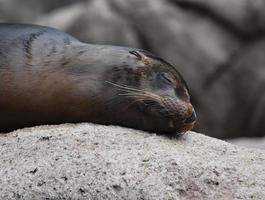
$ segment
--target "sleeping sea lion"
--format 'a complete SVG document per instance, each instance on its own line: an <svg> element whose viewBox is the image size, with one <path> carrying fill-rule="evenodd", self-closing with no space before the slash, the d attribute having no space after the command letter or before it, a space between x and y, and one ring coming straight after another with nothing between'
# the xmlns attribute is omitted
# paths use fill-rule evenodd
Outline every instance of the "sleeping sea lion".
<svg viewBox="0 0 265 200"><path fill-rule="evenodd" d="M169 134L184 133L192 128L196 119L195 111L191 103L187 85L180 73L173 66L162 59L142 49L105 45L86 44L63 32L52 28L34 25L16 24L5 24L0 24L0 132L6 132L25 127L48 124L53 124L87 122L109 125L118 125L156 133Z"/></svg>

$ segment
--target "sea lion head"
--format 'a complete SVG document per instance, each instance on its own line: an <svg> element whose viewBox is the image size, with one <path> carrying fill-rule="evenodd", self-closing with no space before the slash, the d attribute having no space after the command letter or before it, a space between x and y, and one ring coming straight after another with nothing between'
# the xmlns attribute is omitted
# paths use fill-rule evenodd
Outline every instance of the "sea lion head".
<svg viewBox="0 0 265 200"><path fill-rule="evenodd" d="M126 123L119 122L119 123L129 127L136 128L159 133L174 134L184 133L189 130L192 129L196 120L196 115L193 107L191 103L187 84L179 72L171 65L162 59L146 51L137 49L129 51L127 59L131 60L129 65L125 63L121 66L117 66L112 69L112 79L106 82L116 89L115 97L120 100L118 104L124 104L125 109L120 112L120 118L123 118ZM114 114L112 119L115 119Z"/></svg>

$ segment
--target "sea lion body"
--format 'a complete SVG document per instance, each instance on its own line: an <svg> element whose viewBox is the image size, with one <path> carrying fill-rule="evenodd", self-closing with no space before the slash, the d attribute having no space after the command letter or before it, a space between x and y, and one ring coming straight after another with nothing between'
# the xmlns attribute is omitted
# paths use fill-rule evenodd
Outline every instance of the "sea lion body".
<svg viewBox="0 0 265 200"><path fill-rule="evenodd" d="M161 59L143 50L125 47L102 45L95 45L83 43L71 36L56 29L41 26L17 24L0 24L0 132L6 132L25 127L47 124L89 122L118 125L155 132L167 133L184 132L188 130L193 126L195 119L195 114L191 104L185 82L179 73L171 66ZM174 79L176 87L168 83L172 81L166 79ZM171 77L164 77L161 73L169 73Z"/></svg>

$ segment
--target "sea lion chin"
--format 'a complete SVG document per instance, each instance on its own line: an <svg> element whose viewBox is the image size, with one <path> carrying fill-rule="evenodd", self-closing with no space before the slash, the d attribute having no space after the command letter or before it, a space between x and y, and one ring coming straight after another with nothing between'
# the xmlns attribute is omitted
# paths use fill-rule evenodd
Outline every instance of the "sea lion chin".
<svg viewBox="0 0 265 200"><path fill-rule="evenodd" d="M164 134L171 134L184 133L192 128L196 120L196 115L190 100L187 84L177 70L171 65L162 59L144 50L131 48L105 45L95 45L83 43L69 35L55 29L41 26L17 24L0 24L0 132L7 132L20 128L38 125L67 123L90 122L109 125L117 125Z"/></svg>

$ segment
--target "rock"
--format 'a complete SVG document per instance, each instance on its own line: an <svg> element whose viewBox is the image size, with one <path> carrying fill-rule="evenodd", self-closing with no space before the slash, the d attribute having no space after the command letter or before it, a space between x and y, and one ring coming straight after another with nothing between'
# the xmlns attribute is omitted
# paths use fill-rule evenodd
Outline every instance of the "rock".
<svg viewBox="0 0 265 200"><path fill-rule="evenodd" d="M41 5L40 4L36 4L36 1L32 0L22 1L24 2L17 0L0 0L0 17L4 20L2 21L11 22L23 22L30 21L35 18L39 15L43 13L43 10Z"/></svg>
<svg viewBox="0 0 265 200"><path fill-rule="evenodd" d="M252 36L259 35L265 31L265 15L264 11L265 7L265 1L261 0L250 1L248 0L202 0L198 1L190 0L172 0L177 4L187 9L191 9L204 14L208 16L216 21L224 27L237 34L243 36Z"/></svg>
<svg viewBox="0 0 265 200"><path fill-rule="evenodd" d="M231 106L227 114L228 115L224 117L226 120L224 124L226 131L228 137L245 136L253 137L256 136L264 136L265 124L264 125L265 113L265 96L264 92L265 88L265 70L264 66L265 60L264 54L265 50L265 39L261 39L246 46L237 57L234 62L232 62L230 67L226 73L226 81L230 86ZM236 117L232 113L236 113Z"/></svg>
<svg viewBox="0 0 265 200"><path fill-rule="evenodd" d="M84 11L84 7L86 7L88 5L84 3L77 3L77 4L61 8L49 13L49 14L41 16L36 22L36 24L38 24L42 25L56 28L61 30L66 31L70 28L83 13Z"/></svg>
<svg viewBox="0 0 265 200"><path fill-rule="evenodd" d="M27 0L23 1L17 0L0 0L0 16L4 18L6 22L17 22L32 23L39 16L54 10L60 7L70 5L76 3L90 1L88 0L55 0L57 1L51 0Z"/></svg>
<svg viewBox="0 0 265 200"><path fill-rule="evenodd" d="M71 6L66 7L43 16L35 22L38 24L55 27L65 31L71 34L79 39L84 42L102 44L122 45L125 46L140 47L140 44L133 28L129 23L115 12L109 5L108 1L104 0L94 0L87 3L82 3Z"/></svg>
<svg viewBox="0 0 265 200"><path fill-rule="evenodd" d="M77 4L81 2L88 2L92 0L55 0L57 1L51 0L44 0L46 1L38 0L31 0L37 3L42 5L43 9L45 12L46 13L47 13L54 10L58 9L58 8L67 6Z"/></svg>
<svg viewBox="0 0 265 200"><path fill-rule="evenodd" d="M67 124L58 126L44 126L20 130L4 135L0 135L0 199L139 199L263 199L265 195L265 152L263 151L234 146L228 143L192 132L189 132L181 138L169 138L131 129L109 126L104 126L89 124L83 124L75 125Z"/></svg>

